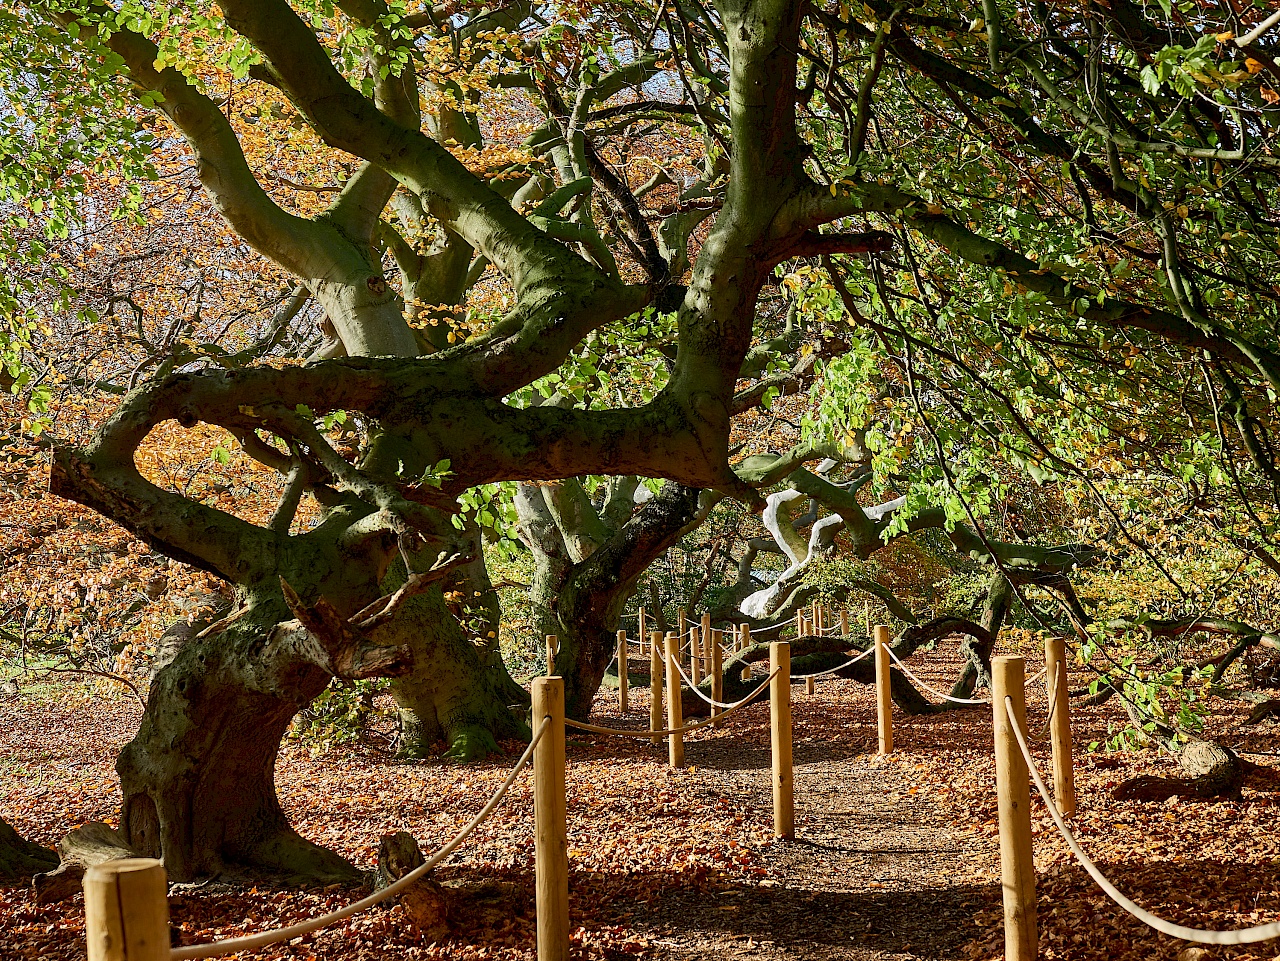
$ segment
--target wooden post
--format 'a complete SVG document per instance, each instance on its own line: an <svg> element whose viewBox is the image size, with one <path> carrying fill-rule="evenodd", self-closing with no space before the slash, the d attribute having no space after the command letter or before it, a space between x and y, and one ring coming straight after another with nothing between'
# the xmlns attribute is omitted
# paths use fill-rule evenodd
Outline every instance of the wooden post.
<svg viewBox="0 0 1280 961"><path fill-rule="evenodd" d="M723 701L724 696L723 679L723 653L721 648L722 638L722 631L713 628L710 632L711 641L710 646L712 690L712 699L716 701ZM711 712L714 719L713 726L719 728L724 723L718 718L723 709L718 706L712 705Z"/></svg>
<svg viewBox="0 0 1280 961"><path fill-rule="evenodd" d="M804 614L798 610L795 616L796 625L795 626L797 638L803 636L804 624Z"/></svg>
<svg viewBox="0 0 1280 961"><path fill-rule="evenodd" d="M663 730L663 680L664 662L662 634L654 631L650 639L650 686L651 690L650 731L657 732ZM651 740L652 744L657 745L661 743L661 737L655 733Z"/></svg>
<svg viewBox="0 0 1280 961"><path fill-rule="evenodd" d="M83 877L88 961L168 961L170 950L170 935L166 872L161 861L149 858L131 858L104 862L88 868Z"/></svg>
<svg viewBox="0 0 1280 961"><path fill-rule="evenodd" d="M547 677L555 675L555 660L558 649L558 639L557 635L546 635L547 659Z"/></svg>
<svg viewBox="0 0 1280 961"><path fill-rule="evenodd" d="M805 621L805 631L806 635L816 635L820 634L820 626L816 617ZM815 693L815 679L812 677L805 677L805 691L806 695L811 695ZM819 609L816 601L812 610L815 615L819 613Z"/></svg>
<svg viewBox="0 0 1280 961"><path fill-rule="evenodd" d="M848 636L849 632L848 621L848 615L847 608L842 608L840 615L841 631L842 636Z"/></svg>
<svg viewBox="0 0 1280 961"><path fill-rule="evenodd" d="M667 725L673 732L668 736L669 756L669 765L674 768L681 768L684 764L684 752L683 735L677 730L683 727L681 687L681 682L676 659L679 655L680 642L676 636L668 633L665 643L666 661Z"/></svg>
<svg viewBox="0 0 1280 961"><path fill-rule="evenodd" d="M617 652L619 687L619 708L621 713L626 713L629 708L628 702L629 664L629 654L626 634L625 630L618 630L617 635Z"/></svg>
<svg viewBox="0 0 1280 961"><path fill-rule="evenodd" d="M1025 732L1025 663L1023 657L1001 656L992 659L994 738L1005 930L1005 961L1035 961L1038 954L1035 879L1031 832L1029 770L1012 729L1013 721ZM1006 696L1011 700L1012 712L1006 708Z"/></svg>
<svg viewBox="0 0 1280 961"><path fill-rule="evenodd" d="M684 608L680 608L678 612L678 627L681 646L684 644L687 634L687 627L686 612Z"/></svg>
<svg viewBox="0 0 1280 961"><path fill-rule="evenodd" d="M537 961L567 961L569 953L568 879L565 766L564 682L562 677L551 676L533 680L532 689L532 717L535 725L540 725L546 717L552 720L534 752L535 866L537 937Z"/></svg>
<svg viewBox="0 0 1280 961"><path fill-rule="evenodd" d="M870 637L872 633L872 629L869 608L869 601L864 602L864 622L865 632L868 637Z"/></svg>
<svg viewBox="0 0 1280 961"><path fill-rule="evenodd" d="M751 645L750 628L748 624L744 623L740 625L741 650L745 650ZM741 678L742 682L750 682L752 678L752 666L749 662L742 667Z"/></svg>
<svg viewBox="0 0 1280 961"><path fill-rule="evenodd" d="M701 664L701 641L698 627L689 627L690 661L690 679L695 686L699 685L702 679Z"/></svg>
<svg viewBox="0 0 1280 961"><path fill-rule="evenodd" d="M790 643L774 641L770 645L770 671L775 673L770 684L772 777L775 837L795 839L791 714L790 705Z"/></svg>
<svg viewBox="0 0 1280 961"><path fill-rule="evenodd" d="M874 629L875 660L876 678L879 754L886 755L891 753L893 748L891 676L891 668L888 647L891 635L888 626L878 625Z"/></svg>
<svg viewBox="0 0 1280 961"><path fill-rule="evenodd" d="M1059 811L1064 817L1074 815L1076 807L1074 781L1072 733L1071 729L1065 644L1065 639L1061 637L1048 637L1045 642L1046 664L1046 683L1053 712L1050 722L1053 765L1054 798Z"/></svg>
<svg viewBox="0 0 1280 961"><path fill-rule="evenodd" d="M638 609L638 654L642 659L645 653L645 643L648 636L646 629L646 611L643 606Z"/></svg>

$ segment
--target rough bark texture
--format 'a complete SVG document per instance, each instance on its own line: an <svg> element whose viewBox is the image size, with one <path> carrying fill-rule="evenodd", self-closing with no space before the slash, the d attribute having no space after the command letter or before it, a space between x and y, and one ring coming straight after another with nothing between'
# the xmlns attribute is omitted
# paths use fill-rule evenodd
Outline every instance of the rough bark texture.
<svg viewBox="0 0 1280 961"><path fill-rule="evenodd" d="M1171 778L1152 776L1143 776L1124 782L1113 791L1113 795L1121 800L1162 801L1174 796L1203 800L1222 798L1239 801L1245 774L1245 765L1233 751L1215 742L1193 741L1178 752L1179 763L1189 776L1185 778Z"/></svg>
<svg viewBox="0 0 1280 961"><path fill-rule="evenodd" d="M439 942L450 933L450 899L448 890L428 875L417 879L398 899L425 942ZM384 835L380 844L375 875L375 890L380 890L390 885L426 862L417 841L407 832L401 831L393 834Z"/></svg>
<svg viewBox="0 0 1280 961"><path fill-rule="evenodd" d="M412 756L427 756L439 741L445 742L447 757L453 760L480 759L497 750L497 738L528 737L528 728L520 718L529 696L510 678L500 656L488 656L488 644L470 639L447 607L439 588L434 588L406 603L395 623L396 634L412 653L415 669L395 682L392 693L399 708L403 730L400 752Z"/></svg>
<svg viewBox="0 0 1280 961"><path fill-rule="evenodd" d="M118 832L101 822L90 822L70 832L59 841L57 853L60 862L57 868L35 876L32 882L33 897L37 903L51 903L68 899L81 892L84 873L89 867L106 861L139 856L139 852L132 848Z"/></svg>

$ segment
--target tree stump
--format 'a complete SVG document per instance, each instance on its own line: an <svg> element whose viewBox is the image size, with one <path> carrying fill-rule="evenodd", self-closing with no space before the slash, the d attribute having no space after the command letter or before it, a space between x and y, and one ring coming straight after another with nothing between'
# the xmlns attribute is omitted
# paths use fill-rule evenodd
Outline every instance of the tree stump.
<svg viewBox="0 0 1280 961"><path fill-rule="evenodd" d="M39 904L56 903L70 898L81 892L84 873L89 867L111 860L139 857L139 853L129 845L122 835L102 822L90 822L71 831L58 842L57 850L61 863L53 870L35 876L32 881L33 900Z"/></svg>
<svg viewBox="0 0 1280 961"><path fill-rule="evenodd" d="M399 902L424 939L428 941L440 941L449 934L449 899L445 888L430 877L424 876L416 881L399 896ZM382 890L423 864L425 860L418 843L408 832L402 831L382 836L378 855L375 884L375 890Z"/></svg>

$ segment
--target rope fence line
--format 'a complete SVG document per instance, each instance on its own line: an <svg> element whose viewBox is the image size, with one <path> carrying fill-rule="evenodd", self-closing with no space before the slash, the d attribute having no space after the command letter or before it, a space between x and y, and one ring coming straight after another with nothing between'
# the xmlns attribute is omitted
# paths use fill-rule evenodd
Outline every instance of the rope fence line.
<svg viewBox="0 0 1280 961"><path fill-rule="evenodd" d="M1048 737L1051 731L1053 720L1058 704L1058 687L1057 683L1061 669L1055 663L1055 671L1047 686L1049 694L1049 705L1044 725L1037 738L1041 740ZM1032 683L1039 675L1027 680L1028 685ZM1039 674L1045 674L1047 668Z"/></svg>
<svg viewBox="0 0 1280 961"><path fill-rule="evenodd" d="M192 961L260 948L309 934L349 917L399 894L434 868L454 851L496 808L530 760L536 747L550 725L550 719L544 719L528 746L504 781L477 814L455 836L423 864L385 888L334 912L286 927L230 939L172 949L169 956L173 961Z"/></svg>
<svg viewBox="0 0 1280 961"><path fill-rule="evenodd" d="M991 699L974 699L956 698L941 692L924 682L911 671L891 648L887 647L889 655L907 677L911 679L922 688L947 701L959 704L991 704Z"/></svg>
<svg viewBox="0 0 1280 961"><path fill-rule="evenodd" d="M715 704L725 708L720 714L699 722L661 731L632 731L607 727L566 719L566 726L585 731L613 736L648 739L692 732L706 727L717 721L721 721L749 703L765 689L779 672L775 670L754 690L742 699L731 704Z"/></svg>
<svg viewBox="0 0 1280 961"><path fill-rule="evenodd" d="M1169 936L1201 944L1232 945L1251 944L1280 937L1280 921L1241 929L1223 931L1188 927L1161 918L1143 908L1120 892L1085 853L1052 800L1043 778L1030 753L1025 735L1017 721L1012 698L1005 696L1004 703L1010 726L1032 779L1060 833L1081 865L1108 897L1128 913L1151 928Z"/></svg>
<svg viewBox="0 0 1280 961"><path fill-rule="evenodd" d="M876 660L878 711L881 717L881 754L892 751L891 729L883 727L889 707L890 656L921 687L954 701L920 681L890 648L888 626L876 626L874 644L843 664L813 674L791 675L789 643L770 644L770 674L739 701L727 703L703 696L679 664L676 634L666 636L666 686L670 693L669 730L657 731L657 714L651 714L651 730L630 731L569 720L564 716L564 679L551 674L533 681L533 715L543 717L527 748L501 784L476 815L426 862L381 890L328 914L284 927L202 944L170 949L164 865L153 859L133 859L117 869L94 867L85 875L86 921L90 961L188 961L250 951L309 935L398 895L445 860L491 815L531 760L533 769L539 961L565 961L569 942L567 842L566 838L565 727L615 737L670 738L671 766L683 767L682 735L719 723L769 690L775 836L795 838L791 740L791 681L836 673L874 653ZM1166 934L1210 944L1245 944L1280 936L1280 922L1233 932L1201 931L1172 924L1145 912L1114 889L1075 844L1030 757L1021 721L1011 725L1029 770L1075 854L1107 894L1140 919ZM681 678L705 701L724 710L701 722L684 725L680 714ZM995 681L997 745L1002 711L1014 718L1012 699L999 696L1011 690L1022 706L1022 657L994 659L1017 662L1017 684ZM1054 720L1065 670L1060 646L1056 653L1045 652L1053 665L1049 720ZM1029 861L1030 825L1025 793L1021 802ZM614 660L625 655L625 635L620 631ZM1056 715L1060 726L1068 724L1066 701ZM111 946L122 934L127 938L121 955ZM1058 732L1055 727L1055 785L1060 775L1057 762ZM548 636L548 653L555 654L557 638ZM655 671L660 657L652 650L651 668ZM988 703L992 701L966 700L959 703Z"/></svg>
<svg viewBox="0 0 1280 961"><path fill-rule="evenodd" d="M832 668L826 670L804 674L793 674L790 676L794 679L816 678L836 673L847 668L857 662L874 653L874 647L869 647L844 663Z"/></svg>

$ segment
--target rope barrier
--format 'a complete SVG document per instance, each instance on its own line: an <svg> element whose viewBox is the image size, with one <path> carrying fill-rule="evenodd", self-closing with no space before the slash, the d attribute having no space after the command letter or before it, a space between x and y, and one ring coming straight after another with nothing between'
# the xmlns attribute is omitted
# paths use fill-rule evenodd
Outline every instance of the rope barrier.
<svg viewBox="0 0 1280 961"><path fill-rule="evenodd" d="M690 678L678 661L676 661L675 665L678 672L693 693L708 704L715 707L726 708L733 705L717 701L701 692L698 687Z"/></svg>
<svg viewBox="0 0 1280 961"><path fill-rule="evenodd" d="M1131 915L1157 931L1179 939L1205 944L1236 945L1260 942L1280 937L1280 922L1229 931L1220 931L1187 927L1163 919L1145 910L1119 891L1084 852L1051 799L1043 778L1030 754L1025 735L1018 724L1012 708L1012 698L1005 697L1005 706L1011 727L1027 765L1035 785L1065 841L1086 871L1113 901Z"/></svg>
<svg viewBox="0 0 1280 961"><path fill-rule="evenodd" d="M1049 735L1054 715L1057 705L1057 685L1058 675L1056 671L1054 676L1048 685L1049 689L1049 706L1044 726L1038 736L1041 740ZM1047 666L1040 674L1047 673ZM1030 684L1034 677L1026 682Z"/></svg>
<svg viewBox="0 0 1280 961"><path fill-rule="evenodd" d="M518 775L528 763L535 748L550 724L550 719L544 719L527 748L502 784L476 816L462 828L460 832L427 861L389 886L343 908L320 917L283 928L209 943L175 948L170 953L171 961L185 961L223 956L231 953L256 949L306 935L358 913L400 893L446 858L489 816L511 787Z"/></svg>
<svg viewBox="0 0 1280 961"><path fill-rule="evenodd" d="M967 699L955 698L939 691L924 682L911 672L891 648L886 646L889 654L906 676L912 679L922 688L947 701L960 704L991 704L990 699Z"/></svg>
<svg viewBox="0 0 1280 961"><path fill-rule="evenodd" d="M565 721L566 726L589 732L619 737L628 737L648 739L692 732L708 726L717 721L722 721L757 697L769 684L779 671L776 670L766 678L762 684L741 700L730 705L719 715L691 725L660 731L634 731L605 727L569 719Z"/></svg>
<svg viewBox="0 0 1280 961"><path fill-rule="evenodd" d="M874 652L874 647L871 647L866 650L861 652L850 660L836 667L822 671L804 674L791 674L792 679L804 679L812 677L820 677L825 675L834 674L848 667L866 657Z"/></svg>

